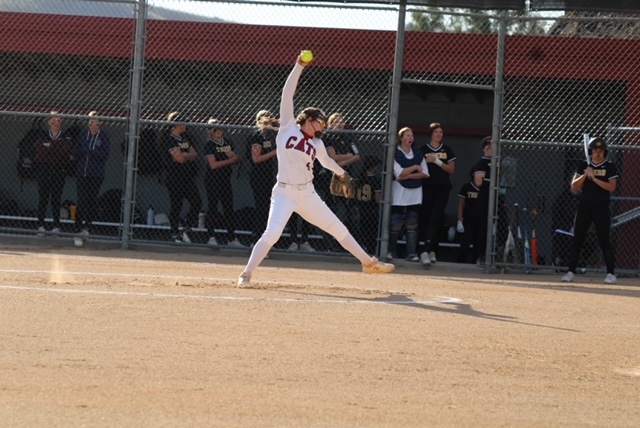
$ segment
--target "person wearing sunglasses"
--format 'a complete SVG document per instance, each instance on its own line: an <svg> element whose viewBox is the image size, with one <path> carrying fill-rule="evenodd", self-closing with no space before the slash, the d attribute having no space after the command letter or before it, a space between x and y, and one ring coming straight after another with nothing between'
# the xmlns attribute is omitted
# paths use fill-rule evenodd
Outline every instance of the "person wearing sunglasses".
<svg viewBox="0 0 640 428"><path fill-rule="evenodd" d="M326 168L345 180L350 179L347 173L329 156L321 138L326 128L326 116L321 109L314 107L304 108L295 118L293 98L300 77L304 69L310 62L304 62L301 53L284 85L280 107L280 126L276 139L276 145L278 165L277 181L273 188L268 221L266 229L254 247L246 267L239 277L237 286L250 288L252 274L280 237L292 213L296 212L305 220L333 236L344 249L348 251L362 263L364 274L373 274L393 272L395 265L380 262L374 257L369 256L349 232L345 226L317 194L313 185L313 167L316 159Z"/></svg>

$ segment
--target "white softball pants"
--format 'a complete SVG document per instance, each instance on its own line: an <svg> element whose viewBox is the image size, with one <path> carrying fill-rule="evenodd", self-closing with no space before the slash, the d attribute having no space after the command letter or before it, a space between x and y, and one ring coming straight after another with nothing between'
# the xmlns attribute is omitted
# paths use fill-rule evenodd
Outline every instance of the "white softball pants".
<svg viewBox="0 0 640 428"><path fill-rule="evenodd" d="M273 188L267 226L263 234L254 247L244 272L251 274L266 256L271 248L279 239L292 213L296 212L305 220L331 235L347 250L364 264L370 264L372 259L355 240L346 227L335 214L324 202L315 191L312 182L305 185L291 185L277 182Z"/></svg>

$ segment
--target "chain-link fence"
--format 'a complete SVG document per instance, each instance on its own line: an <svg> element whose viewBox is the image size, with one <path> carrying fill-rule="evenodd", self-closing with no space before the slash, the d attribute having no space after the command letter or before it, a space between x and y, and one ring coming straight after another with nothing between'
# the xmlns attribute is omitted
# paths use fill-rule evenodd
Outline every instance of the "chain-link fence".
<svg viewBox="0 0 640 428"><path fill-rule="evenodd" d="M94 237L132 242L249 247L264 229L276 167L273 132L267 128L260 133L257 114L266 109L277 119L282 86L301 49L311 49L317 58L302 76L295 98L296 110L316 105L329 114L342 113L325 140L331 155L362 183L356 201L346 201L327 194L329 174L316 168L316 189L370 253L387 254L390 190L397 129L412 127L416 146L432 145L430 123L441 123L444 144L455 153L455 171L449 176L451 187L430 239L423 233L417 250L437 253L438 260L458 261L465 234L456 232L460 191L483 154L481 138L494 136L493 173L487 235L473 244L478 259L489 242L488 265L529 269L524 248L529 237L533 267L566 267L577 200L569 191L569 181L584 156L583 134L607 139L609 158L618 168L618 187L612 197L612 238L619 270L635 273L640 269L637 170L640 105L637 66L639 20L637 16L575 13L551 14L477 11L380 4L339 5L298 2L138 1L0 0L1 116L4 150L0 212L2 233L53 235L75 240L86 230ZM294 217L275 248L283 250L342 252L332 237ZM579 265L600 270L604 263L593 231L589 232ZM186 125L181 152L197 152L190 168L176 169L171 140ZM504 253L510 225L516 250ZM401 236L397 257L406 257Z"/></svg>

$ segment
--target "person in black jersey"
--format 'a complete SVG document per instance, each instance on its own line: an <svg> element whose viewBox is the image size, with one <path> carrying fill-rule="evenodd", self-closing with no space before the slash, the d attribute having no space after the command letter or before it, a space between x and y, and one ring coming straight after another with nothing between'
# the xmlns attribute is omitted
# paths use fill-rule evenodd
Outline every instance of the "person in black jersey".
<svg viewBox="0 0 640 428"><path fill-rule="evenodd" d="M266 227L269 213L271 195L271 191L276 181L277 154L275 138L279 128L279 122L269 110L262 110L257 113L256 122L257 130L248 138L248 143L252 166L250 173L250 185L252 189L255 205L255 216L252 227L252 243L257 242Z"/></svg>
<svg viewBox="0 0 640 428"><path fill-rule="evenodd" d="M483 157L471 168L472 181L479 190L479 203L480 209L484 216L488 214L491 168L491 160L493 148L493 139L489 136L482 139L481 144L483 152ZM484 264L485 257L485 253L487 229L487 222L486 218L481 224L480 235L478 245L476 252L478 257L478 265Z"/></svg>
<svg viewBox="0 0 640 428"><path fill-rule="evenodd" d="M436 262L436 251L439 241L439 236L443 226L445 212L452 186L450 177L455 171L455 155L452 148L442 143L444 133L440 123L430 123L430 142L420 148L424 155L429 171L430 178L423 180L422 189L423 194L420 217L420 231L424 244L420 257L421 263L426 266Z"/></svg>
<svg viewBox="0 0 640 428"><path fill-rule="evenodd" d="M360 226L358 235L359 241L369 253L374 254L377 252L377 238L379 230L380 207L382 202L382 177L381 173L382 163L377 157L369 155L365 158L363 163L364 168L358 184L358 189L356 199L360 217Z"/></svg>
<svg viewBox="0 0 640 428"><path fill-rule="evenodd" d="M457 258L457 263L475 263L477 258L477 254L484 240L481 234L485 229L482 225L485 221L486 211L483 212L480 201L480 190L472 180L463 185L458 193L459 200L458 209L458 218L456 230L461 236L461 243ZM473 249L470 248L473 244Z"/></svg>
<svg viewBox="0 0 640 428"><path fill-rule="evenodd" d="M164 126L160 136L160 145L167 159L167 166L165 180L165 184L168 190L170 202L169 222L173 241L177 243L191 243L190 228L197 224L198 216L202 205L202 201L194 179L197 174L197 163L198 155L187 133L187 126L183 124ZM189 210L184 221L184 229L181 235L179 231L180 216L184 198L189 204ZM188 118L177 112L172 112L167 117L167 121L178 122L191 122Z"/></svg>
<svg viewBox="0 0 640 428"><path fill-rule="evenodd" d="M613 249L610 240L611 213L610 208L610 195L616 190L618 179L618 173L615 165L607 160L608 146L604 138L593 138L589 143L588 150L590 159L580 163L573 178L571 185L572 190L580 192L574 230L574 235L568 265L569 271L561 278L561 282L570 282L574 280L579 257L589 229L593 222L601 251L602 250L607 271L604 283L609 284L616 284L616 277L614 271L615 262Z"/></svg>
<svg viewBox="0 0 640 428"><path fill-rule="evenodd" d="M234 248L242 248L243 246L236 237L236 223L231 178L234 167L240 159L233 149L232 143L224 135L224 130L217 119L211 117L208 121L208 130L209 138L205 146L204 155L207 167L205 178L205 185L208 202L208 210L206 218L206 226L209 236L208 245L217 246L217 241L214 235L215 219L218 212L218 202L223 208L223 225L227 232L227 246Z"/></svg>
<svg viewBox="0 0 640 428"><path fill-rule="evenodd" d="M60 213L61 199L66 181L66 177L72 156L73 141L69 133L62 131L62 120L57 111L51 111L52 116L47 121L49 128L34 139L35 155L34 164L39 197L38 206L38 236L43 236L45 230L45 215L50 203L53 222L51 232L55 234L60 232Z"/></svg>

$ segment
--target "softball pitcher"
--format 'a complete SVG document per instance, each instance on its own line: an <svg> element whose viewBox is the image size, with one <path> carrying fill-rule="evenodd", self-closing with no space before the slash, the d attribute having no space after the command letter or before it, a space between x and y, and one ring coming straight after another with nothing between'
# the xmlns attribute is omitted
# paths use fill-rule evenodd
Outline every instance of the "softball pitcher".
<svg viewBox="0 0 640 428"><path fill-rule="evenodd" d="M248 262L237 283L241 287L250 286L251 275L280 237L292 213L296 212L304 219L335 237L338 243L362 262L364 273L369 274L393 272L395 265L380 262L366 253L336 216L319 197L313 186L313 165L316 158L320 161L321 165L340 176L344 175L345 171L329 157L321 137L326 125L326 116L320 109L311 107L305 109L294 119L293 97L302 71L311 62L304 62L300 55L283 88L280 110L280 126L276 139L278 166L277 181L273 188L267 227L263 234L254 247Z"/></svg>

